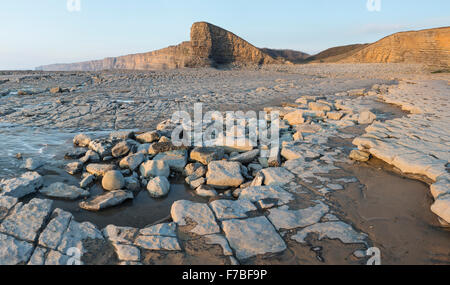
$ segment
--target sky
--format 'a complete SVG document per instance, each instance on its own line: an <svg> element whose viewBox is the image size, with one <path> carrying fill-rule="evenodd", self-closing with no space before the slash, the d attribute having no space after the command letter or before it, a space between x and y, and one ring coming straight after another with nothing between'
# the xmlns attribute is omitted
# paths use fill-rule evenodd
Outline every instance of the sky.
<svg viewBox="0 0 450 285"><path fill-rule="evenodd" d="M37 66L55 63L67 63L151 51L180 43L189 39L190 26L196 21L206 21L226 29L240 36L256 46L283 49L292 49L314 54L331 47L349 44L374 42L390 34L401 31L450 26L450 1L446 0L260 0L79 0L0 0L0 70L25 69L33 69ZM370 10L367 6L367 1L375 1ZM377 10L376 1L382 3ZM81 4L78 10L77 1Z"/></svg>

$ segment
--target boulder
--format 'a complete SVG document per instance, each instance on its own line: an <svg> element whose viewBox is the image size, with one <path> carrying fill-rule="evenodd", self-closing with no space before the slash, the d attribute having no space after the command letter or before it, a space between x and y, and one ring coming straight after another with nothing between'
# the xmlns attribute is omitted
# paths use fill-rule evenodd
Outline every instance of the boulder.
<svg viewBox="0 0 450 285"><path fill-rule="evenodd" d="M84 148L75 148L65 153L64 159L77 159L81 158L85 155L87 150Z"/></svg>
<svg viewBox="0 0 450 285"><path fill-rule="evenodd" d="M94 163L98 162L100 161L100 157L96 152L92 150L88 150L82 158L80 158L80 162L85 163L89 162Z"/></svg>
<svg viewBox="0 0 450 285"><path fill-rule="evenodd" d="M142 153L138 153L134 154L131 154L124 158L119 162L119 166L122 168L127 168L131 170L132 171L136 170L142 163L145 159L145 155Z"/></svg>
<svg viewBox="0 0 450 285"><path fill-rule="evenodd" d="M102 139L97 139L90 142L88 147L92 150L99 154L102 158L113 155L112 154L111 151L112 147L111 143L109 141Z"/></svg>
<svg viewBox="0 0 450 285"><path fill-rule="evenodd" d="M111 132L109 136L110 140L123 140L132 139L134 136L135 135L133 131L114 131L116 132Z"/></svg>
<svg viewBox="0 0 450 285"><path fill-rule="evenodd" d="M153 159L155 161L164 161L168 164L170 169L177 172L182 173L187 163L187 151L184 149L178 149L180 150L175 150L157 154Z"/></svg>
<svg viewBox="0 0 450 285"><path fill-rule="evenodd" d="M104 164L89 164L88 166L87 164L86 171L89 173L98 176L104 176L108 171L115 170L116 167L114 165Z"/></svg>
<svg viewBox="0 0 450 285"><path fill-rule="evenodd" d="M327 114L327 118L331 120L340 120L343 116L344 114L340 112L328 112Z"/></svg>
<svg viewBox="0 0 450 285"><path fill-rule="evenodd" d="M308 105L309 109L313 111L320 111L327 112L331 111L331 107L328 105L323 103L315 102L310 102Z"/></svg>
<svg viewBox="0 0 450 285"><path fill-rule="evenodd" d="M207 180L207 184L218 188L239 187L244 181L241 172L241 164L237 162L221 161L214 161L208 164L208 171L206 175Z"/></svg>
<svg viewBox="0 0 450 285"><path fill-rule="evenodd" d="M358 124L363 125L367 124L371 124L376 120L377 116L371 112L367 110L365 111L364 111L359 114L358 123Z"/></svg>
<svg viewBox="0 0 450 285"><path fill-rule="evenodd" d="M141 175L147 178L152 177L164 176L166 178L170 176L170 170L169 166L165 161L161 160L150 160L140 165L140 171Z"/></svg>
<svg viewBox="0 0 450 285"><path fill-rule="evenodd" d="M79 161L75 161L77 162L68 163L65 167L66 172L72 175L74 175L80 172L83 168L83 163Z"/></svg>
<svg viewBox="0 0 450 285"><path fill-rule="evenodd" d="M151 196L157 198L163 197L167 195L169 195L168 194L170 190L170 183L166 177L162 176L157 177L150 180L147 186L147 189Z"/></svg>
<svg viewBox="0 0 450 285"><path fill-rule="evenodd" d="M95 175L89 174L87 175L82 179L80 183L80 187L85 189L91 185L93 183L94 183L96 178Z"/></svg>
<svg viewBox="0 0 450 285"><path fill-rule="evenodd" d="M205 184L206 181L204 177L198 177L197 175L193 174L193 175L186 177L185 182L193 189L195 189L204 184Z"/></svg>
<svg viewBox="0 0 450 285"><path fill-rule="evenodd" d="M197 147L192 150L190 154L190 158L195 161L197 161L203 164L203 165L207 165L212 161L218 160L222 160L224 156L224 151L222 148L214 147Z"/></svg>
<svg viewBox="0 0 450 285"><path fill-rule="evenodd" d="M284 116L284 120L286 120L289 124L294 126L297 125L302 124L306 121L305 120L303 116L303 111L299 110L296 110L296 111L289 113L288 114Z"/></svg>
<svg viewBox="0 0 450 285"><path fill-rule="evenodd" d="M122 141L118 143L112 148L112 156L116 158L119 157L121 157L127 155L130 151L132 146L128 141Z"/></svg>
<svg viewBox="0 0 450 285"><path fill-rule="evenodd" d="M91 141L91 139L88 135L84 134L79 134L75 136L73 140L73 144L76 146L83 147L88 147Z"/></svg>
<svg viewBox="0 0 450 285"><path fill-rule="evenodd" d="M196 175L198 177L203 177L206 173L206 168L203 164L199 163L189 163L185 168L183 172L183 175L187 177L192 175Z"/></svg>
<svg viewBox="0 0 450 285"><path fill-rule="evenodd" d="M154 142L156 143L152 143L148 149L148 154L153 155L157 155L157 154L171 151L183 149L187 149L186 148L182 146L180 147L175 146L170 142Z"/></svg>
<svg viewBox="0 0 450 285"><path fill-rule="evenodd" d="M160 139L160 135L158 131L150 131L152 132L147 132L136 136L136 139L141 143L152 143L159 140Z"/></svg>
<svg viewBox="0 0 450 285"><path fill-rule="evenodd" d="M125 181L123 176L121 172L116 170L112 170L107 172L106 172L102 180L102 188L109 191L120 190L125 187Z"/></svg>
<svg viewBox="0 0 450 285"><path fill-rule="evenodd" d="M34 171L39 168L43 166L44 164L44 162L38 159L32 158L27 158L23 166L23 168L24 168L30 171Z"/></svg>
<svg viewBox="0 0 450 285"><path fill-rule="evenodd" d="M196 195L201 196L199 197L204 197L209 198L216 197L218 194L216 190L213 187L205 185L200 185L195 191Z"/></svg>
<svg viewBox="0 0 450 285"><path fill-rule="evenodd" d="M125 180L125 189L126 189L133 192L139 191L141 188L141 187L140 183L138 179L134 177L126 177Z"/></svg>
<svg viewBox="0 0 450 285"><path fill-rule="evenodd" d="M63 91L64 90L60 87L54 87L50 89L50 93L54 94L58 93L62 93Z"/></svg>

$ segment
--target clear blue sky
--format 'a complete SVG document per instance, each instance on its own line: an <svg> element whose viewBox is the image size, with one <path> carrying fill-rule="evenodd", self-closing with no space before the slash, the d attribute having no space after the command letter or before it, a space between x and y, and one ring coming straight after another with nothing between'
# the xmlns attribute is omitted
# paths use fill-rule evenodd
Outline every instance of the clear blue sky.
<svg viewBox="0 0 450 285"><path fill-rule="evenodd" d="M232 31L258 47L287 48L307 52L312 54L333 46L357 43L373 42L389 34L400 31L445 26L450 26L450 0L381 0L381 12L369 12L366 7L366 0L221 0L81 0L81 12L71 12L67 11L67 0L0 0L0 69L29 69L44 64L74 62L148 51L176 44L189 38L189 28L194 21L207 21Z"/></svg>

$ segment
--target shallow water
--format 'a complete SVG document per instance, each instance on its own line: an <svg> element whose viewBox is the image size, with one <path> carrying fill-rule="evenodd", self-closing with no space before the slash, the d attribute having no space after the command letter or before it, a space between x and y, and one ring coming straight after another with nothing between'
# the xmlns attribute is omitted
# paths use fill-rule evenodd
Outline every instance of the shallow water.
<svg viewBox="0 0 450 285"><path fill-rule="evenodd" d="M27 171L20 167L26 158L38 158L46 164L37 170L44 178L44 187L56 182L62 182L72 185L79 186L80 178L68 174L63 170L63 166L70 161L64 159L64 154L70 150L73 137L79 132L38 129L34 128L20 127L9 125L0 125L0 179L16 177ZM162 199L153 199L144 189L135 195L135 199L118 206L98 212L91 212L83 210L78 207L80 200L72 201L54 200L54 207L63 209L72 213L78 222L89 221L102 228L110 224L121 226L145 227L167 217L170 213L170 207L174 201L184 199L202 201L202 199L195 196L181 178L173 178L171 182L171 190L169 195ZM99 183L90 188L91 194L89 199L104 192ZM110 131L87 133L93 137L106 136ZM29 200L35 197L47 198L39 194L33 194L23 200ZM23 157L20 161L16 157L16 153L21 153Z"/></svg>

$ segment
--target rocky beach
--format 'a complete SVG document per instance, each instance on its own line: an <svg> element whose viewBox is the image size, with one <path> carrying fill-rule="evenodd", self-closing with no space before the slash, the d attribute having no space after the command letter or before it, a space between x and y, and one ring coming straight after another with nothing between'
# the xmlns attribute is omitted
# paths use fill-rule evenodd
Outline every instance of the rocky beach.
<svg viewBox="0 0 450 285"><path fill-rule="evenodd" d="M431 73L429 67L421 64L392 63L274 64L269 65L183 68L171 70L45 71L1 71L0 79L0 264L133 264L366 264L371 259L370 249L381 249L384 264L450 264L449 120L448 109L449 73ZM171 133L177 124L171 118L173 113L181 110L193 115L195 105L200 103L204 111L253 111L279 114L279 147L267 157L268 144L218 144L211 146L175 146ZM244 139L248 139L251 119L243 123ZM226 136L234 136L235 129L226 131Z"/></svg>

